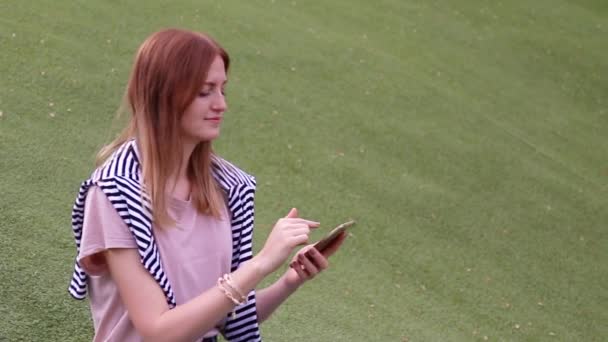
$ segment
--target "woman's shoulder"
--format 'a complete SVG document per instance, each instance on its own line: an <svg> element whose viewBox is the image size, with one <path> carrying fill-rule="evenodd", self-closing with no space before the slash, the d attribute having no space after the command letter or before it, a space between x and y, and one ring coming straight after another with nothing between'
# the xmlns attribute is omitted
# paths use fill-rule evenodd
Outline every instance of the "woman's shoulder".
<svg viewBox="0 0 608 342"><path fill-rule="evenodd" d="M115 150L104 162L93 171L91 177L92 181L107 180L118 178L139 179L141 174L139 154L137 149L137 145L134 139L131 139L118 146Z"/></svg>
<svg viewBox="0 0 608 342"><path fill-rule="evenodd" d="M223 187L232 187L239 184L244 184L250 186L255 187L256 183L255 177L247 172L246 172L232 163L226 160L219 156L214 154L212 157L212 170L214 175L220 182Z"/></svg>

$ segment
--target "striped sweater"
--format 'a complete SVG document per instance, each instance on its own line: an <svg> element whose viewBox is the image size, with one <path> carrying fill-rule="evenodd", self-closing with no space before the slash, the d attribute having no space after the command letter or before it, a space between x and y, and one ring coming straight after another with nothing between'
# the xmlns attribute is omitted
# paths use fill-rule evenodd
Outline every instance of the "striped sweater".
<svg viewBox="0 0 608 342"><path fill-rule="evenodd" d="M152 216L149 198L142 188L142 178L137 147L135 140L130 140L117 149L104 165L95 170L90 178L82 183L72 211L72 227L78 252L80 248L83 224L85 198L90 187L95 185L101 189L129 228L135 239L142 264L150 273L162 289L170 308L174 308L176 304L173 291L162 265L159 251L152 232ZM253 256L252 247L254 212L254 196L256 183L254 178L223 159L214 156L212 162L212 172L215 179L227 196L228 210L231 215L231 222L233 247L231 267L234 272L239 266ZM236 308L236 316L228 315L223 334L230 341L261 341L256 305L255 289L248 294L247 302ZM78 300L86 297L88 276L82 267L76 261L69 289L70 294Z"/></svg>

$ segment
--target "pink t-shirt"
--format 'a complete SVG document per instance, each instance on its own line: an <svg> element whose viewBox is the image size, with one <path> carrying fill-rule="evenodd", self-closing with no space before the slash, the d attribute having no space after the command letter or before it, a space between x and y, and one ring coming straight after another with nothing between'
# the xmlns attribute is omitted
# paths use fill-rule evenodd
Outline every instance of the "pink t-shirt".
<svg viewBox="0 0 608 342"><path fill-rule="evenodd" d="M164 269L175 294L175 299L179 306L214 286L219 277L230 272L232 253L232 244L231 227L225 211L221 220L198 213L191 202L169 198L168 214L176 221L175 227L154 229L154 234ZM117 288L107 269L102 255L96 253L113 248L137 248L135 240L129 229L99 187L94 186L90 189L86 198L82 240L78 260L89 275L88 287L90 304L95 331L94 341L142 341L131 321L122 302ZM204 337L218 335L218 328L205 333ZM225 321L220 321L215 327L221 327Z"/></svg>

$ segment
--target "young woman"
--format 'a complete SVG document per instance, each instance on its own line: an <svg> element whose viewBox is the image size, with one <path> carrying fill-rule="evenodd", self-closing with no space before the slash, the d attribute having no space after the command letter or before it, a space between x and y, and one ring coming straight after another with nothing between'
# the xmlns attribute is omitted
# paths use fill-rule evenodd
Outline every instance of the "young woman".
<svg viewBox="0 0 608 342"><path fill-rule="evenodd" d="M254 178L213 153L212 141L219 137L221 124L227 107L225 95L229 57L223 48L206 35L183 30L171 29L154 33L142 44L137 53L125 96L125 103L131 114L130 122L121 135L98 153L98 169L81 186L72 214L72 221L78 254L69 292L81 300L88 292L95 331L94 341L214 341L220 332L228 341L261 341L259 323L267 319L280 304L301 285L328 267L327 258L339 248L345 236L341 236L323 255L310 245L297 252L286 273L272 285L256 292L255 288L263 279L281 266L296 247L307 243L310 230L320 223L298 217L296 208L277 221L262 249L256 256L252 255Z"/></svg>

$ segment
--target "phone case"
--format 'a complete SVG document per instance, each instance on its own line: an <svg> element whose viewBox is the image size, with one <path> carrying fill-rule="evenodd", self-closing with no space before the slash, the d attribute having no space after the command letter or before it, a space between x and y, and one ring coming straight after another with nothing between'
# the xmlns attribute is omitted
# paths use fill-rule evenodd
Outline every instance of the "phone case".
<svg viewBox="0 0 608 342"><path fill-rule="evenodd" d="M340 225L335 228L322 239L315 244L314 248L321 252L331 245L334 240L343 232L356 223L355 221L349 221Z"/></svg>

